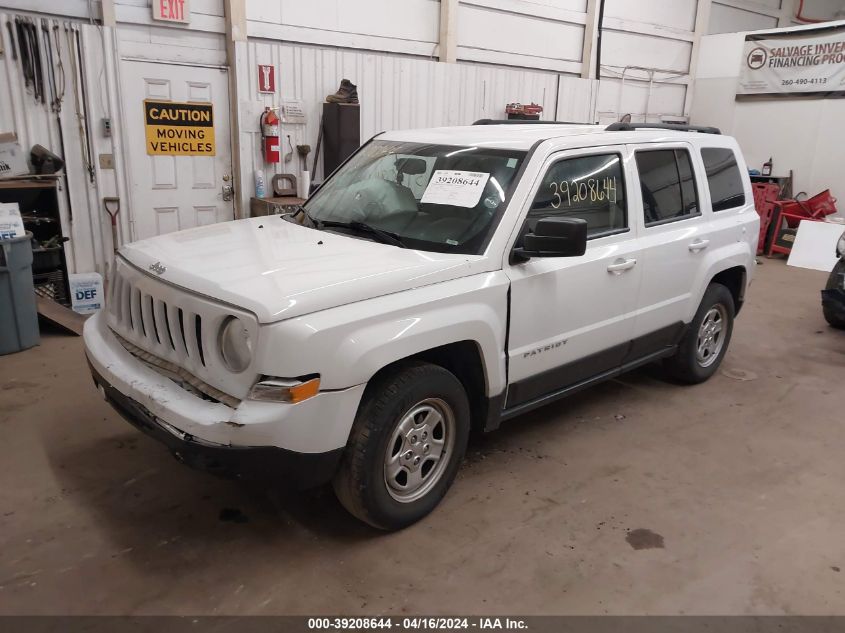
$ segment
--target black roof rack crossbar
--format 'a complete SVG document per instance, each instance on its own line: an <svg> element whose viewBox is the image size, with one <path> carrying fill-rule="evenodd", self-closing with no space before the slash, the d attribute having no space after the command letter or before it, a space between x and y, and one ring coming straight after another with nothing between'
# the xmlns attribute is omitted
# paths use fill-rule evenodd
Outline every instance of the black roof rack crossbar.
<svg viewBox="0 0 845 633"><path fill-rule="evenodd" d="M488 125L511 124L555 124L578 125L589 125L589 124L566 121L534 120L518 119L480 119L475 121L472 125Z"/></svg>
<svg viewBox="0 0 845 633"><path fill-rule="evenodd" d="M605 127L606 131L634 131L638 129L661 129L679 131L689 131L710 134L716 134L720 136L721 132L719 128L708 126L699 126L679 124L661 123L634 123L616 122Z"/></svg>

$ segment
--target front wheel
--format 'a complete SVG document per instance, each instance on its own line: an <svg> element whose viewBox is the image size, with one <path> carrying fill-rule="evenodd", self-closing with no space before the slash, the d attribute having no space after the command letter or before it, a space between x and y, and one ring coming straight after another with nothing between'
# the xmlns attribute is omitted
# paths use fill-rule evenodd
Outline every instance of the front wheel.
<svg viewBox="0 0 845 633"><path fill-rule="evenodd" d="M845 312L841 308L841 303L837 302L823 301L823 316L830 326L840 329L845 329ZM843 285L843 278L845 275L845 259L840 259L836 264L831 272L824 290L836 290L845 291L845 285Z"/></svg>
<svg viewBox="0 0 845 633"><path fill-rule="evenodd" d="M340 468L334 480L334 489L343 506L357 518L377 528L388 530L400 529L419 520L431 512L445 495L456 475L466 448L470 425L469 403L462 383L451 373L440 366L410 361L374 380L367 390L361 403Z"/></svg>
<svg viewBox="0 0 845 633"><path fill-rule="evenodd" d="M669 377L688 384L702 383L716 372L726 353L732 332L735 312L733 297L726 287L717 283L713 283L708 286L698 310L674 355L663 362Z"/></svg>

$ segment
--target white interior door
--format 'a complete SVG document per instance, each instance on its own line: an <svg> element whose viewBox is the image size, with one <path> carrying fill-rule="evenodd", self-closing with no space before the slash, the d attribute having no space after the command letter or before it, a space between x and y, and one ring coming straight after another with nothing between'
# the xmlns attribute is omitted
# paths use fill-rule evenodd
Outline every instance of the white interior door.
<svg viewBox="0 0 845 633"><path fill-rule="evenodd" d="M232 165L229 120L228 81L226 70L162 63L124 60L121 65L123 109L126 125L127 148L133 224L132 239L136 240L184 229L234 219L233 196L224 193L224 188L232 186ZM147 153L144 100L201 103L211 103L213 107L213 127L216 144L214 155L151 155Z"/></svg>

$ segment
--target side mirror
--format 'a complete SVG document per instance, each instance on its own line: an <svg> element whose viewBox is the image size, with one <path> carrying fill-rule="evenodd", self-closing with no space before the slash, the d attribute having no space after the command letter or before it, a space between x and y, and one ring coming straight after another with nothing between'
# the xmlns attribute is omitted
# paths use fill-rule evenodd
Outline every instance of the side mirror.
<svg viewBox="0 0 845 633"><path fill-rule="evenodd" d="M514 254L521 259L526 260L532 257L570 257L583 255L586 251L587 239L587 221L579 218L555 218L551 217L540 219L536 224L533 233L526 234L523 238L523 247L514 249Z"/></svg>

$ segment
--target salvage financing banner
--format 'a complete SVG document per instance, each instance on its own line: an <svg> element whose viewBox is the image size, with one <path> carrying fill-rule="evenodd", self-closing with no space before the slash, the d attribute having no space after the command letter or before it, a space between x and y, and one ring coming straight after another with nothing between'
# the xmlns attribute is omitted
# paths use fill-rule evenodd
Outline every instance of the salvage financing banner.
<svg viewBox="0 0 845 633"><path fill-rule="evenodd" d="M782 34L751 35L746 36L737 91L737 95L778 95L795 94L825 96L845 96L845 27L806 30Z"/></svg>

